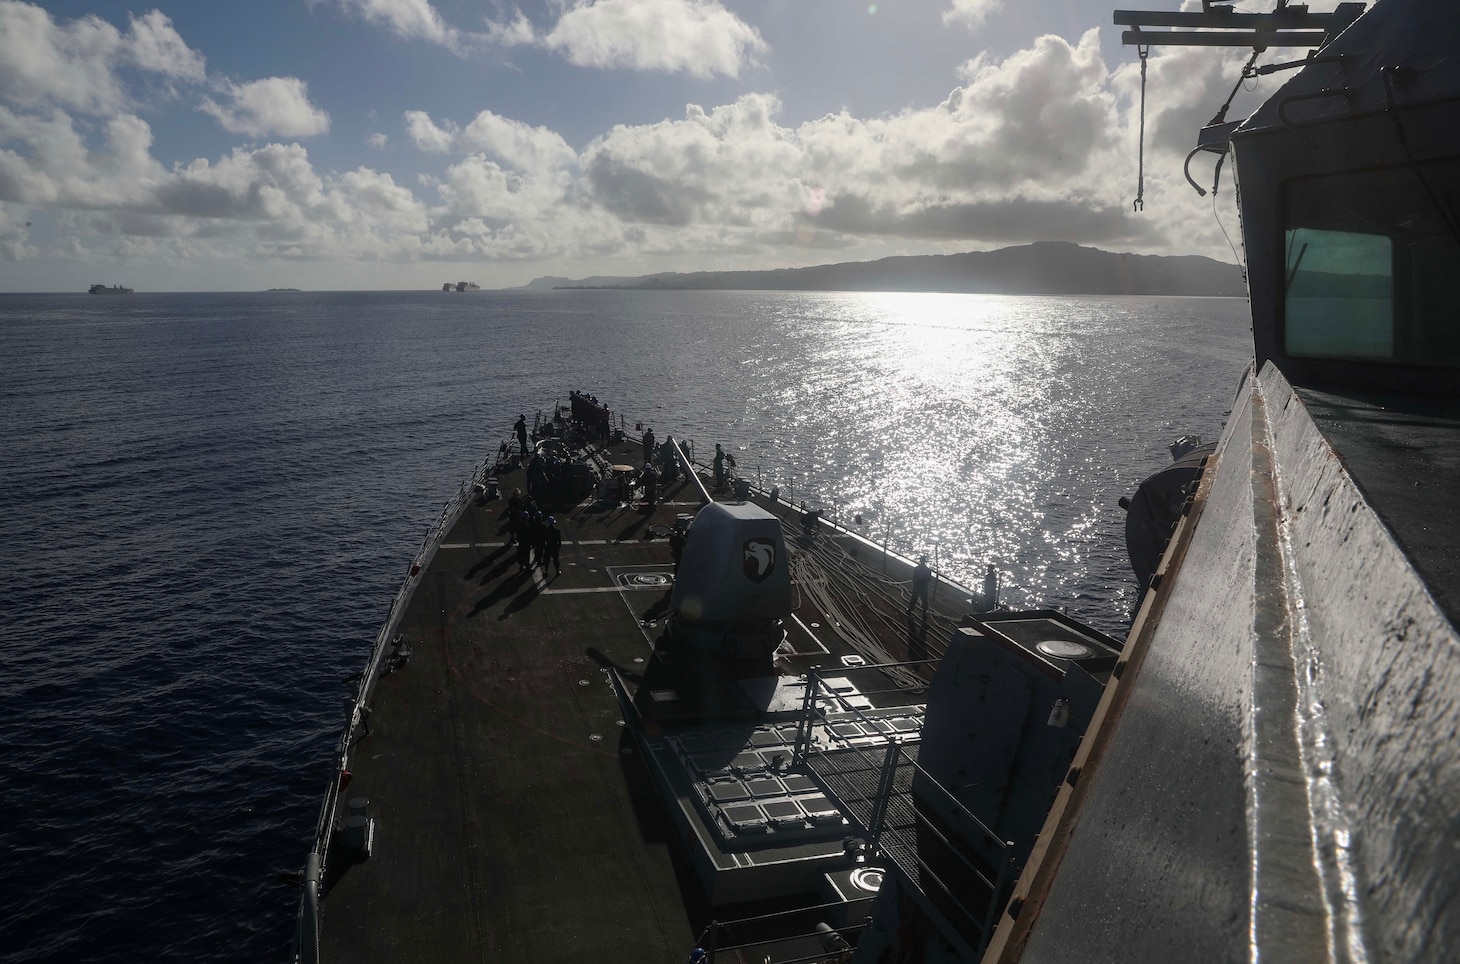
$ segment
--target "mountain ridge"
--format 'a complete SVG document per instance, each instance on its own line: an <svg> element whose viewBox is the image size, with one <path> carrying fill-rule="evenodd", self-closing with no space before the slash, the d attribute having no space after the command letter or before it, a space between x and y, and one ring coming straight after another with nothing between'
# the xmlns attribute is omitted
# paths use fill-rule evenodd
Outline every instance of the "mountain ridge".
<svg viewBox="0 0 1460 964"><path fill-rule="evenodd" d="M554 276L540 277L516 290L545 290L571 288L639 290L763 290L912 291L1001 294L1105 294L1243 296L1247 290L1239 267L1199 255L1171 256L1115 253L1062 241L1043 241L989 251L942 255L894 256L867 262L845 262L799 268L661 273L639 276L596 276L577 280Z"/></svg>

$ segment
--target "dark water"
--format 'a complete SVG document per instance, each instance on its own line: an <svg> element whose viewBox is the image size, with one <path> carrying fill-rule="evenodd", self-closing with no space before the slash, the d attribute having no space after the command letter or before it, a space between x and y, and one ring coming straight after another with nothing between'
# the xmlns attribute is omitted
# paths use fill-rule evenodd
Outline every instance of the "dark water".
<svg viewBox="0 0 1460 964"><path fill-rule="evenodd" d="M633 422L736 452L742 473L863 522L863 531L907 552L929 552L949 574L974 582L989 561L1001 568L1008 603L1055 605L1119 634L1133 600L1116 498L1165 461L1169 439L1189 431L1216 437L1249 351L1245 303L1231 300L1021 298L951 295L570 292L569 293L0 296L0 412L6 439L0 463L0 533L11 572L3 598L0 797L10 805L0 828L0 960L286 960L298 894L275 875L300 869L317 814L346 676L358 669L425 527L522 410L531 416L574 388L592 390Z"/></svg>

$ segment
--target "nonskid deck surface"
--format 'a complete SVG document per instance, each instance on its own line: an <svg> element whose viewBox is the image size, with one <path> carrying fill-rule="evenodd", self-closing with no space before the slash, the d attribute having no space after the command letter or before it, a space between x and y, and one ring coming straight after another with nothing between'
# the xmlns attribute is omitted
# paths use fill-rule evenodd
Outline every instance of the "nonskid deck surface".
<svg viewBox="0 0 1460 964"><path fill-rule="evenodd" d="M372 698L369 729L356 744L347 799L366 797L376 828L372 857L357 863L333 847L322 910L323 961L578 960L683 961L710 914L628 728L603 665L616 665L631 682L650 669L668 610L672 562L665 534L676 515L697 510L696 488L680 480L654 509L592 502L551 508L563 533L561 573L521 572L507 540L503 499L472 506L443 540L434 562L423 572L400 628L413 649L410 662L381 679ZM797 513L780 504L798 585L789 672L840 665L840 658L873 637L892 660L938 656L967 600L942 586L928 615L907 616L909 566L828 529L802 536ZM673 711L706 720L748 718L728 685ZM639 445L628 443L602 454L611 462L631 462ZM499 476L504 494L526 485L517 468Z"/></svg>

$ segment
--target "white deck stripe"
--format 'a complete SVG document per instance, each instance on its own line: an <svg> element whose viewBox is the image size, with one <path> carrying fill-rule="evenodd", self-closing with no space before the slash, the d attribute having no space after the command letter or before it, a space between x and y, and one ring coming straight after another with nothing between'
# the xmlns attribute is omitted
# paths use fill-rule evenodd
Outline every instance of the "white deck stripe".
<svg viewBox="0 0 1460 964"><path fill-rule="evenodd" d="M811 629L797 614L792 613L792 618L806 633L817 646L821 649L822 653L829 654L829 650L825 645Z"/></svg>

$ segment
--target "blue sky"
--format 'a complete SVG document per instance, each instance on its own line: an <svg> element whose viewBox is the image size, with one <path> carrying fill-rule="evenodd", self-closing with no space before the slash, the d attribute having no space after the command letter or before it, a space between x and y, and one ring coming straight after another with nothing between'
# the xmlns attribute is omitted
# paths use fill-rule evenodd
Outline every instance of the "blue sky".
<svg viewBox="0 0 1460 964"><path fill-rule="evenodd" d="M1136 54L1120 45L1108 0L910 0L877 4L836 0L261 0L244 3L0 2L0 291L80 290L95 280L149 290L429 288L460 278L499 288L538 277L785 266L990 248L1042 239L1070 240L1115 250L1233 257L1217 219L1236 237L1236 215L1227 198L1199 199L1181 180L1180 159L1236 79L1241 52L1157 49L1148 90L1146 212L1131 214L1136 175ZM1275 86L1271 80L1236 106L1249 109Z"/></svg>

